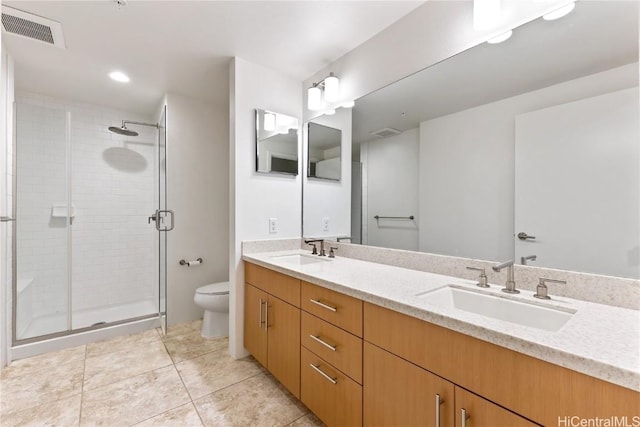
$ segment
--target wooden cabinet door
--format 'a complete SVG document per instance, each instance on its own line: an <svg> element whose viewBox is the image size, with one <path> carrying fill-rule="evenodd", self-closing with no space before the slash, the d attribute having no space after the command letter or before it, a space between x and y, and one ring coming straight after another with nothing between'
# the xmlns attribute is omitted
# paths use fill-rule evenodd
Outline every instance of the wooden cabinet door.
<svg viewBox="0 0 640 427"><path fill-rule="evenodd" d="M246 282L245 287L244 322L244 346L253 356L259 363L266 367L268 362L267 357L267 331L265 322L268 297L268 294Z"/></svg>
<svg viewBox="0 0 640 427"><path fill-rule="evenodd" d="M476 395L456 386L455 389L455 408L456 418L455 423L456 427L494 427L498 426L521 427L533 427L538 425L520 416ZM467 416L465 421L463 421L463 409Z"/></svg>
<svg viewBox="0 0 640 427"><path fill-rule="evenodd" d="M363 411L363 426L391 426L424 426L445 427L454 426L454 385L447 381L370 343L364 342ZM439 404L435 405L438 398Z"/></svg>
<svg viewBox="0 0 640 427"><path fill-rule="evenodd" d="M300 309L289 304L273 296L269 296L267 321L268 337L268 370L296 397L300 398Z"/></svg>

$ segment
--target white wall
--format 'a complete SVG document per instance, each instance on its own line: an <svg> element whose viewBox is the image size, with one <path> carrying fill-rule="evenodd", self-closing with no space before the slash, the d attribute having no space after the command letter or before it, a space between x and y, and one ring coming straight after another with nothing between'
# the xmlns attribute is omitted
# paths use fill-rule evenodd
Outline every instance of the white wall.
<svg viewBox="0 0 640 427"><path fill-rule="evenodd" d="M366 228L367 241L362 242L367 245L418 251L419 205L418 201L419 193L419 129L415 128L394 136L361 144L361 160L366 169L367 190L365 199L367 204L367 215L363 220L363 224ZM375 219L375 215L384 216L414 216L415 220Z"/></svg>
<svg viewBox="0 0 640 427"><path fill-rule="evenodd" d="M7 216L12 216L13 172L13 113L14 91L14 66L12 57L8 53L3 43L0 48L1 63L0 68L0 215ZM11 359L10 351L12 328L12 252L11 242L13 233L12 223L0 223L0 368L6 365Z"/></svg>
<svg viewBox="0 0 640 427"><path fill-rule="evenodd" d="M308 78L304 83L305 89L333 72L341 79L341 100L354 100L417 71L432 65L501 33L524 23L558 7L564 0L541 1L537 0L502 0L502 22L495 28L484 31L474 31L473 26L473 1L447 1L429 1L378 34ZM318 114L305 109L305 120Z"/></svg>
<svg viewBox="0 0 640 427"><path fill-rule="evenodd" d="M228 132L228 111L194 99L170 93L166 96L167 108L167 171L168 183L167 194L168 208L175 210L175 230L168 232L168 249L167 260L168 266L167 313L169 325L201 318L204 312L193 303L196 288L207 284L228 280L228 226L229 174L227 138ZM203 257L203 264L193 267L179 266L179 259L192 260Z"/></svg>
<svg viewBox="0 0 640 427"><path fill-rule="evenodd" d="M317 117L312 122L336 129L342 130L340 174L340 181L326 180L306 177L307 166L308 127L304 125L304 164L303 168L304 180L303 233L305 237L342 236L351 236L351 159L352 151L351 146L352 118L351 109L340 108L335 115ZM329 231L323 230L322 223L323 218L329 218Z"/></svg>
<svg viewBox="0 0 640 427"><path fill-rule="evenodd" d="M301 175L294 176L257 173L255 169L255 137L254 108L261 108L299 118L302 113L302 86L300 82L273 70L257 65L236 57L230 65L230 136L229 140L230 214L229 278L231 283L230 300L230 352L233 357L240 357L247 354L243 346L244 288L244 272L241 257L241 242L245 240L300 237L302 200L301 187ZM269 233L269 218L278 218L278 232L274 234ZM298 167L302 171L302 161Z"/></svg>
<svg viewBox="0 0 640 427"><path fill-rule="evenodd" d="M505 260L513 257L515 158L515 116L527 112L637 85L637 63L600 73L424 122L420 125L420 251L490 260Z"/></svg>

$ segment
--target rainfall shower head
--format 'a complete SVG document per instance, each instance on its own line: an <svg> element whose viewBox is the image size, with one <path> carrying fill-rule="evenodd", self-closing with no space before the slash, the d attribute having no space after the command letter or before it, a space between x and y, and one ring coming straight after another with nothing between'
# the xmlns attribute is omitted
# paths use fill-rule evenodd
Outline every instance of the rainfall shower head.
<svg viewBox="0 0 640 427"><path fill-rule="evenodd" d="M129 136L138 136L139 134L137 131L129 130L126 126L127 123L131 124L147 126L154 127L159 129L159 124L155 123L149 123L133 121L128 120L124 120L121 127L117 127L113 126L108 128L109 131L122 135Z"/></svg>
<svg viewBox="0 0 640 427"><path fill-rule="evenodd" d="M138 132L131 130L127 129L126 125L123 123L122 127L117 127L113 126L108 128L109 131L122 135L129 136L139 136Z"/></svg>

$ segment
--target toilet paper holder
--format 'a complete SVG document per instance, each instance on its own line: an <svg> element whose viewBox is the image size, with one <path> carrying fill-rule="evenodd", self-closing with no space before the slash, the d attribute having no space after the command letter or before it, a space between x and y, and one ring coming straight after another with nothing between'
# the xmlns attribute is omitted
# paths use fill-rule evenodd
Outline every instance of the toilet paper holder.
<svg viewBox="0 0 640 427"><path fill-rule="evenodd" d="M195 265L198 265L203 263L203 259L201 257L191 261L186 261L183 259L182 258L179 262L180 265L185 265L188 267Z"/></svg>

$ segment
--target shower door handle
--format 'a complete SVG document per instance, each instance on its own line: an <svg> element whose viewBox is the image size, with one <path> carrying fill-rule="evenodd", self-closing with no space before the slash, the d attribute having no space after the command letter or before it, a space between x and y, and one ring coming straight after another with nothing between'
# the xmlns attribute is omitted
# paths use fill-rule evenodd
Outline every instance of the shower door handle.
<svg viewBox="0 0 640 427"><path fill-rule="evenodd" d="M159 231L170 231L174 229L174 211L170 210L157 210L155 214L155 220L154 218L156 229ZM161 224L163 217L161 217L161 214L166 214L170 219L170 224L168 227L164 228L161 227Z"/></svg>

